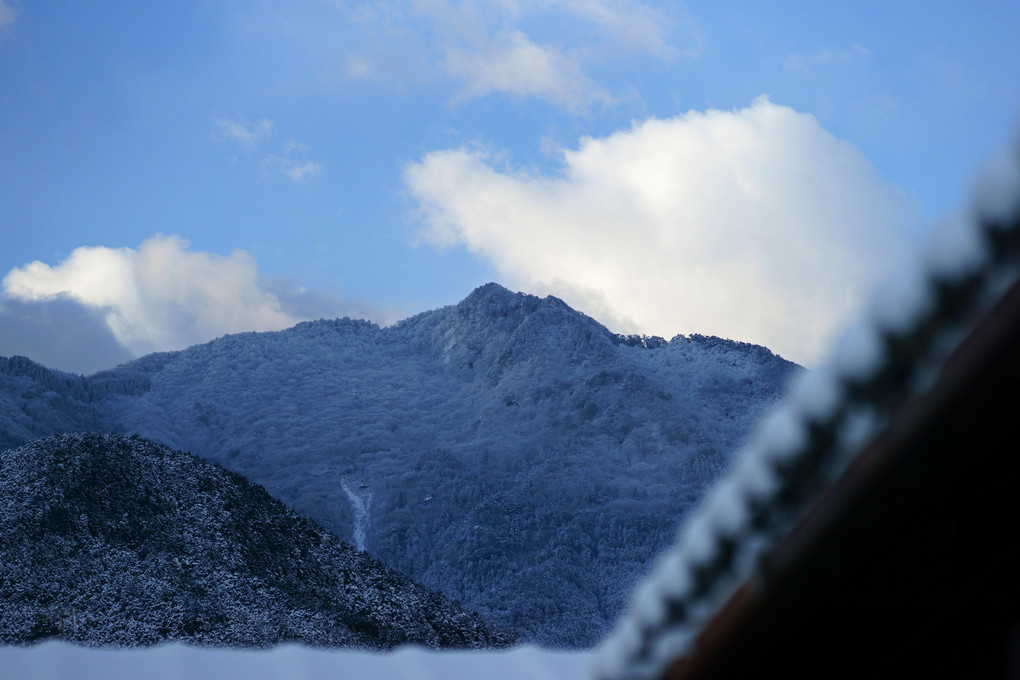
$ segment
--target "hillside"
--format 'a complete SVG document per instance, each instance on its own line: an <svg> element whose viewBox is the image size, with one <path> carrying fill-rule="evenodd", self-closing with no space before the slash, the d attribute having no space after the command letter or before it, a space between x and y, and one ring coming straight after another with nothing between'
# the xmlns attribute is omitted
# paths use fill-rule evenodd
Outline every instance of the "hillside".
<svg viewBox="0 0 1020 680"><path fill-rule="evenodd" d="M180 352L152 355L79 381L74 401L62 374L18 388L35 399L66 403L69 415L51 422L53 433L76 427L73 417L123 434L138 434L205 457L264 486L273 495L386 563L533 641L562 646L588 645L598 640L621 609L632 584L673 536L685 513L727 465L728 456L761 411L776 399L795 366L761 347L703 336L678 336L671 340L619 336L556 299L515 294L489 283L457 305L421 314L387 328L348 319L303 323L285 331L227 336ZM25 405L9 395L0 419L0 435L13 439L5 423L24 417ZM33 431L44 429L45 413Z"/></svg>
<svg viewBox="0 0 1020 680"><path fill-rule="evenodd" d="M95 409L91 404L90 382L87 378L48 369L24 357L0 357L0 450L12 447L59 432L82 431L99 428L99 420Z"/></svg>
<svg viewBox="0 0 1020 680"><path fill-rule="evenodd" d="M25 643L58 634L60 614L75 613L64 622L64 638L91 645L150 645L174 640L240 646L264 646L286 641L320 645L386 648L407 642L429 646L477 647L505 645L511 638L484 625L481 620L340 540L237 475L188 454L138 438L91 433L57 436L0 453L0 642Z"/></svg>

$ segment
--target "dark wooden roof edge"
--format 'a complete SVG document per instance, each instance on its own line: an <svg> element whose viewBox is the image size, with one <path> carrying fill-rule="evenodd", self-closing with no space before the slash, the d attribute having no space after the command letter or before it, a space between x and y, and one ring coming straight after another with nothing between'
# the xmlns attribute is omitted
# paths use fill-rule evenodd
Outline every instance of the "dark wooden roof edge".
<svg viewBox="0 0 1020 680"><path fill-rule="evenodd" d="M1020 567L1006 555L1020 544L1016 509L1007 506L1002 488L999 498L986 498L958 485L987 486L989 475L1017 483L1018 427L1011 419L1020 420L1020 282L981 319L944 364L933 387L903 404L890 421L778 544L768 552L755 576L736 590L697 635L693 653L674 662L661 677L667 680L688 680L730 677L750 664L733 662L734 656L766 654L754 640L772 640L772 654L793 659L805 655L803 645L818 645L812 626L826 626L846 637L848 625L883 626L859 620L862 613L836 591L874 590L884 592L865 609L872 615L903 620L902 589L912 584L866 583L878 577L868 564L847 564L840 558L850 551L867 551L869 527L884 540L906 540L921 529L933 533L935 548L920 546L915 556L891 555L904 563L879 567L880 574L911 581L947 567L953 575L933 577L932 597L908 600L909 621L901 635L916 640L933 621L956 615L969 619L976 608L1000 624L989 636L1000 646L1017 637L1017 585L1006 580L1006 573L1020 574ZM941 671L965 671L935 656L918 662L933 677L948 677ZM876 644L868 635L851 634L847 642L825 653L836 658L848 655L847 645ZM975 562L996 561L990 583L968 584L966 576L989 570ZM964 527L971 539L936 534L957 532L962 517L979 523L984 513L984 525ZM940 514L934 505L948 506L946 520L929 527L929 518L918 513ZM928 643L952 647L955 639L948 633L933 634ZM895 655L896 640L880 639L882 660ZM865 660L856 670L877 676L865 659L873 652L866 647L856 650ZM976 540L976 534L999 531L999 546ZM993 658L1006 658L1008 652L983 650ZM827 660L813 659L810 667L820 670ZM753 664L763 673L768 665L761 658ZM785 664L787 678L800 675ZM834 573L815 573L827 565ZM789 637L780 632L789 625ZM881 561L881 554L867 559Z"/></svg>

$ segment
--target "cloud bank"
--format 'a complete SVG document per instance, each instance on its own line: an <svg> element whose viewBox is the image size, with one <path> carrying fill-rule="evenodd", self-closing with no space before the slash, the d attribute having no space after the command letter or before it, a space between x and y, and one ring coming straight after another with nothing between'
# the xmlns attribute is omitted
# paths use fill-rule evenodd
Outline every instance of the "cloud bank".
<svg viewBox="0 0 1020 680"><path fill-rule="evenodd" d="M150 352L177 350L235 332L280 330L303 320L346 315L392 322L393 311L383 312L372 305L340 296L337 292L306 290L291 282L263 277L251 255L239 249L227 256L189 250L189 243L177 236L157 235L143 242L138 249L81 246L55 267L38 261L11 270L2 280L4 302L0 306L0 355L22 354L51 367L87 374Z"/></svg>
<svg viewBox="0 0 1020 680"><path fill-rule="evenodd" d="M859 309L872 282L904 255L909 229L919 221L920 206L884 181L855 146L831 136L813 117L760 98L743 110L692 112L667 120L651 119L602 139L584 138L576 149L563 151L563 172L550 177L507 167L485 152L465 149L439 150L406 167L405 182L419 205L423 239L439 248L463 246L492 263L512 284L533 292L555 294L619 331L664 335L697 332L763 344L790 359L809 364L817 360L839 326Z"/></svg>
<svg viewBox="0 0 1020 680"><path fill-rule="evenodd" d="M53 267L38 261L12 270L2 279L5 297L24 302L38 302L65 298L102 311L106 323L118 341L136 354L178 349L228 333L255 330L279 330L299 321L283 310L277 297L264 289L253 257L239 249L225 257L209 253L189 251L187 242L178 237L158 235L143 242L139 248L79 247L62 263Z"/></svg>
<svg viewBox="0 0 1020 680"><path fill-rule="evenodd" d="M49 301L29 302L6 300L0 303L0 356L23 355L50 368L88 375L123 363L135 357L128 349L119 343L107 325L102 312L66 298L60 298Z"/></svg>

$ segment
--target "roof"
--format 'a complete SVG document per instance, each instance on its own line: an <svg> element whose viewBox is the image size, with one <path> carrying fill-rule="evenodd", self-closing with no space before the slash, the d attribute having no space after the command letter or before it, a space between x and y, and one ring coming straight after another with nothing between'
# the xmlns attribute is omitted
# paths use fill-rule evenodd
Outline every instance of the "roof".
<svg viewBox="0 0 1020 680"><path fill-rule="evenodd" d="M788 677L838 675L851 670L869 677L894 668L915 675L923 657L933 675L949 673L951 659L995 658L1004 668L1019 619L1013 574L1020 570L1007 556L1014 543L1017 514L1008 501L1018 480L1013 417L1020 407L1020 160L1015 152L991 166L980 182L972 211L936 234L926 251L884 284L862 320L849 329L822 367L805 375L741 450L731 473L715 486L683 529L679 539L637 591L630 611L601 647L599 678L713 678L776 671ZM999 533L989 542L976 537L989 529Z"/></svg>

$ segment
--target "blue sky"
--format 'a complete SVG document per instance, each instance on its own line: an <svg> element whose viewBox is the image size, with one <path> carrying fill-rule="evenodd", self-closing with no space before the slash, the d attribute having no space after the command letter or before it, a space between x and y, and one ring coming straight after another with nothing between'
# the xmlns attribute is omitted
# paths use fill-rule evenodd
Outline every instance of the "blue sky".
<svg viewBox="0 0 1020 680"><path fill-rule="evenodd" d="M761 343L801 363L817 360L834 330L859 307L870 283L903 256L931 225L966 204L972 178L983 162L1015 140L1020 113L1020 6L1014 3L641 2L637 0L451 0L98 3L0 0L0 278L0 354L24 354L64 370L93 371L147 351L179 348L229 332L282 328L300 319L352 315L384 322L457 301L490 279L534 294L555 294L618 331L664 334L699 332Z"/></svg>

